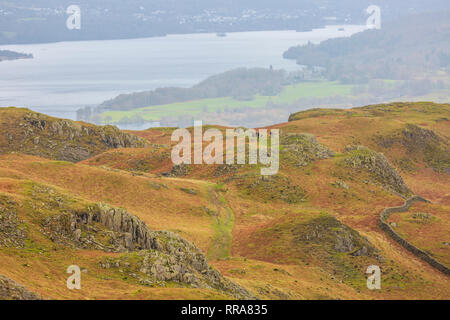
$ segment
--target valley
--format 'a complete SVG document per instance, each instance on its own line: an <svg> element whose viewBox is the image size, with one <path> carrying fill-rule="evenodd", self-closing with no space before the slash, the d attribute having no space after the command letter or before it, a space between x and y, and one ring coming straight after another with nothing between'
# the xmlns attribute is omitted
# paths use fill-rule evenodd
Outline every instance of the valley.
<svg viewBox="0 0 450 320"><path fill-rule="evenodd" d="M56 118L17 108L0 108L0 256L1 292L13 292L27 298L31 293L46 299L266 299L448 299L450 291L449 276L432 267L396 242L379 227L379 217L384 208L400 206L415 194L431 202L417 202L406 211L392 214L387 222L398 234L445 265L450 265L448 217L450 210L449 169L450 105L427 102L397 102L346 109L314 109L292 113L288 121L266 127L280 130L280 170L277 175L261 177L259 165L173 165L170 157L172 128L152 128L141 131L122 131L111 126L99 126ZM381 290L369 290L366 285L366 269L370 264L381 267ZM67 266L75 264L81 267L81 290L67 290ZM222 132L226 127L214 126Z"/></svg>

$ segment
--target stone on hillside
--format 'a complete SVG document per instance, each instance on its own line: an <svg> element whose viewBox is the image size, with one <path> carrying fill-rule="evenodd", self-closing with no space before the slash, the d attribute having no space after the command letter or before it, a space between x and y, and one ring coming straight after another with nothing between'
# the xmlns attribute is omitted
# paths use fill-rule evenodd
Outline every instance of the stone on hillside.
<svg viewBox="0 0 450 320"><path fill-rule="evenodd" d="M344 161L346 165L356 169L361 169L371 174L377 182L389 190L397 193L406 198L412 195L411 190L406 185L403 179L394 167L392 167L386 157L382 154L363 146L347 146L346 151L346 157Z"/></svg>
<svg viewBox="0 0 450 320"><path fill-rule="evenodd" d="M310 134L288 134L281 137L281 146L283 146L281 153L286 159L287 161L292 162L297 166L300 167L306 166L311 163L317 160L331 158L334 154L330 149L323 145L317 142L316 138Z"/></svg>
<svg viewBox="0 0 450 320"><path fill-rule="evenodd" d="M37 294L29 291L21 285L7 277L0 275L0 300L42 300L42 298Z"/></svg>
<svg viewBox="0 0 450 320"><path fill-rule="evenodd" d="M448 138L443 138L437 135L434 131L411 124L407 124L405 128L397 131L389 135L376 137L376 141L378 145L384 148L391 148L395 143L405 148L409 158L417 160L417 158L421 158L425 163L436 171L441 172L450 173L450 148Z"/></svg>
<svg viewBox="0 0 450 320"><path fill-rule="evenodd" d="M265 200L280 200L289 203L298 203L304 201L307 196L306 191L301 186L294 184L290 178L282 175L264 176L248 174L244 175L240 175L231 177L225 182L236 181L239 187L243 187L247 195L256 197Z"/></svg>
<svg viewBox="0 0 450 320"><path fill-rule="evenodd" d="M24 245L24 240L28 237L24 229L23 224L19 219L17 215L17 204L13 200L6 196L0 196L0 247L7 247L22 248Z"/></svg>
<svg viewBox="0 0 450 320"><path fill-rule="evenodd" d="M298 224L293 230L297 242L320 244L326 251L333 253L347 253L353 256L377 256L377 250L366 238L362 236L355 230L342 223L334 217L330 216L321 216L304 223Z"/></svg>
<svg viewBox="0 0 450 320"><path fill-rule="evenodd" d="M103 250L107 252L121 252L125 254L117 260L108 258L99 264L105 268L120 268L120 272L128 275L133 278L139 278L139 282L148 285L163 285L168 281L174 281L196 287L212 288L220 290L238 299L249 299L254 298L243 288L226 279L218 272L209 266L205 256L195 245L173 233L165 231L154 231L148 228L145 223L135 216L123 209L111 207L105 204L97 204L88 207L84 210L69 213L54 215L44 219L42 223L43 231L55 242L76 248Z"/></svg>
<svg viewBox="0 0 450 320"><path fill-rule="evenodd" d="M0 144L0 153L17 152L58 160L74 162L81 161L110 149L119 148L135 148L146 147L148 144L146 140L124 132L113 126L101 126L89 125L68 120L55 118L27 110L11 108L11 110L4 111L3 116L14 123L8 125L16 127L14 130L5 127L1 130L6 132L7 143Z"/></svg>
<svg viewBox="0 0 450 320"><path fill-rule="evenodd" d="M171 170L170 172L166 172L162 174L163 176L170 177L182 177L188 175L191 169L191 168L189 165L185 164L182 164L178 165L174 165Z"/></svg>

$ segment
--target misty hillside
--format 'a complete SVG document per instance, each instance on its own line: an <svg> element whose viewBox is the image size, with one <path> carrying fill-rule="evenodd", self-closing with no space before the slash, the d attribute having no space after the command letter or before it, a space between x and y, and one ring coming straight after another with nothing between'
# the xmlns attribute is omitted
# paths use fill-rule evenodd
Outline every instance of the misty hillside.
<svg viewBox="0 0 450 320"><path fill-rule="evenodd" d="M370 30L356 34L349 38L330 39L317 45L311 44L304 46L292 47L283 54L286 59L295 59L298 64L326 68L326 76L331 80L339 80L349 83L355 83L366 82L370 79L378 78L385 79L410 79L425 78L441 69L448 69L450 62L450 22L449 18L450 12L446 11L440 13L413 15L398 20L383 24L381 30Z"/></svg>
<svg viewBox="0 0 450 320"><path fill-rule="evenodd" d="M159 88L155 90L121 95L113 99L104 102L98 107L98 111L113 110L126 110L135 109L144 106L152 106L199 99L226 97L232 97L241 100L251 99L254 95L258 94L268 96L277 94L282 90L282 85L287 83L286 73L282 70L271 70L260 68L246 69L245 67L209 77L191 88Z"/></svg>
<svg viewBox="0 0 450 320"><path fill-rule="evenodd" d="M15 0L0 3L0 44L48 42L74 40L117 39L159 36L170 34L208 32L226 32L272 30L309 30L331 24L364 24L367 17L365 10L372 2L368 0L361 1L351 0L332 2L324 0L314 1L305 1L283 0L274 2L269 0L223 1L219 0L209 1L204 0L198 1L136 0L123 2L119 0L106 1L96 0L57 0ZM424 2L419 0L409 1L393 1L383 0L377 2L383 13L383 19L396 19L401 16L413 13L444 9L447 4L447 0L436 0ZM78 30L67 30L66 25L67 15L66 10L69 5L79 5L82 10L82 28Z"/></svg>
<svg viewBox="0 0 450 320"><path fill-rule="evenodd" d="M108 311L128 317L140 307L151 317L161 312L166 319L288 319L310 307L314 316L326 310L335 318L344 306L342 316L357 315L355 300L414 300L413 306L438 313L437 307L421 306L418 300L449 301L450 297L450 2L445 0L122 0L0 0L0 300L141 300L128 308L118 303L96 309L103 318ZM416 312L411 306L383 312L397 318L409 318L405 311ZM9 305L14 318L25 308L16 303L1 303L3 316ZM332 301L329 307L318 300Z"/></svg>

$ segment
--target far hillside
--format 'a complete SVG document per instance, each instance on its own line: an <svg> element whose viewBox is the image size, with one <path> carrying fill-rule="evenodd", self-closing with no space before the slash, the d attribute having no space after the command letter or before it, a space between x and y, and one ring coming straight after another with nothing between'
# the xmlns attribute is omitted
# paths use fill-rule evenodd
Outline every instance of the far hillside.
<svg viewBox="0 0 450 320"><path fill-rule="evenodd" d="M176 126L183 127L192 125L194 119L221 125L234 126L259 127L286 121L291 113L313 107L332 108L346 108L353 106L394 101L435 101L445 103L449 102L449 80L433 81L426 79L403 80L371 79L368 83L354 84L327 80L323 71L319 69L307 68L294 72L266 69L248 69L242 68L223 73L209 78L191 88L164 88L148 91L121 95L105 102L96 108L83 108L77 111L78 120L104 124L113 124L125 129L148 128L156 122L163 126Z"/></svg>
<svg viewBox="0 0 450 320"><path fill-rule="evenodd" d="M341 108L398 101L432 101L442 103L450 103L450 32L449 11L412 15L390 22L383 20L381 30L368 30L356 34L349 38L330 39L319 44L310 44L291 48L284 53L284 58L297 60L298 71L275 70L271 67L250 69L241 68L213 76L190 88L160 88L155 90L125 94L104 102L95 108L83 108L78 111L78 119L103 124L113 124L125 129L144 129L155 125L184 127L191 125L194 119L226 126L260 127L287 120L290 113L311 108Z"/></svg>
<svg viewBox="0 0 450 320"><path fill-rule="evenodd" d="M178 88L174 87L164 88L159 88L155 90L121 95L111 100L106 101L99 106L99 110L129 110L145 106L158 105L200 99L224 97L232 97L238 100L250 100L255 94L268 95L277 95L281 90L281 86L287 82L285 72L280 70L271 70L260 68L246 69L248 68L240 68L210 77L196 85L190 88Z"/></svg>
<svg viewBox="0 0 450 320"><path fill-rule="evenodd" d="M326 68L325 76L330 80L337 80L347 83L358 83L367 82L371 79L385 79L406 80L430 78L432 80L439 80L448 77L450 62L450 28L449 11L415 15L382 24L381 30L370 30L356 34L349 38L340 38L327 40L317 45L311 43L305 46L292 47L284 53L284 58L296 60L298 64Z"/></svg>
<svg viewBox="0 0 450 320"><path fill-rule="evenodd" d="M3 61L9 60L24 59L28 59L33 58L33 55L31 54L20 53L8 50L0 50L0 62Z"/></svg>

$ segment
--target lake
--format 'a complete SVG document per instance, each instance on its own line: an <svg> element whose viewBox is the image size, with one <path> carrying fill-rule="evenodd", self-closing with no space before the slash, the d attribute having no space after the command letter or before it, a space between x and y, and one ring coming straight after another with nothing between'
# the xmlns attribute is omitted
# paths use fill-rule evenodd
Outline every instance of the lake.
<svg viewBox="0 0 450 320"><path fill-rule="evenodd" d="M276 69L294 70L299 67L291 60L282 59L282 53L292 46L311 42L316 43L330 38L348 36L367 29L359 24L345 26L329 26L307 32L285 31L271 31L230 33L225 37L219 37L215 34L197 34L171 35L164 37L118 40L66 42L42 44L0 46L0 49L4 49L34 54L34 59L0 62L0 106L23 106L55 116L74 119L76 109L88 105L95 105L121 94L154 89L158 87L172 86L189 87L214 74L240 67L272 67Z"/></svg>

